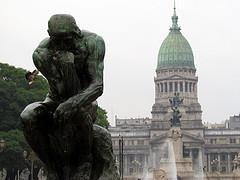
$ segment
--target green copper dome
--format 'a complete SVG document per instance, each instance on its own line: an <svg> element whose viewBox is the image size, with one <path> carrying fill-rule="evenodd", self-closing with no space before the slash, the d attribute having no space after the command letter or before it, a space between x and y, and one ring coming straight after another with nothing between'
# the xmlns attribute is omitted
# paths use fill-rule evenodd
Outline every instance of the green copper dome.
<svg viewBox="0 0 240 180"><path fill-rule="evenodd" d="M158 56L158 61L157 70L161 69L170 68L183 68L183 67L196 69L195 68L194 63L194 58L192 50L190 45L186 39L182 34L180 31L181 30L177 23L178 19L178 17L176 14L176 9L174 5L174 14L172 17L172 21L173 23L169 33L165 40L163 42L160 48Z"/></svg>

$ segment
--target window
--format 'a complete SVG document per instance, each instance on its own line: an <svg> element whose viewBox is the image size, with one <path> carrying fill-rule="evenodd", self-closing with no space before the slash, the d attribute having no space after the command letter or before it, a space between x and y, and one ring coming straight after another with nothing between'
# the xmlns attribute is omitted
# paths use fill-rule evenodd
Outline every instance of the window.
<svg viewBox="0 0 240 180"><path fill-rule="evenodd" d="M133 163L131 162L134 161L134 155L130 154L128 158L129 159L129 163Z"/></svg>
<svg viewBox="0 0 240 180"><path fill-rule="evenodd" d="M129 140L128 143L128 145L134 145L134 140Z"/></svg>
<svg viewBox="0 0 240 180"><path fill-rule="evenodd" d="M216 139L210 139L210 144L216 144Z"/></svg>
<svg viewBox="0 0 240 180"><path fill-rule="evenodd" d="M211 153L210 156L210 161L212 162L214 160L218 160L218 154L216 153Z"/></svg>
<svg viewBox="0 0 240 180"><path fill-rule="evenodd" d="M236 143L236 139L234 138L230 138L230 144L235 144Z"/></svg>
<svg viewBox="0 0 240 180"><path fill-rule="evenodd" d="M129 168L129 174L132 175L134 171L133 172L133 168Z"/></svg>
<svg viewBox="0 0 240 180"><path fill-rule="evenodd" d="M175 92L178 92L178 82L175 82Z"/></svg>
<svg viewBox="0 0 240 180"><path fill-rule="evenodd" d="M220 160L222 161L226 161L227 159L227 154L223 153L220 155Z"/></svg>
<svg viewBox="0 0 240 180"><path fill-rule="evenodd" d="M167 86L167 82L164 83L165 87L165 92L169 91L168 90Z"/></svg>
<svg viewBox="0 0 240 180"><path fill-rule="evenodd" d="M185 92L188 92L188 82L185 82Z"/></svg>
<svg viewBox="0 0 240 180"><path fill-rule="evenodd" d="M189 92L192 92L192 83L190 81L189 86Z"/></svg>
<svg viewBox="0 0 240 180"><path fill-rule="evenodd" d="M183 156L184 158L189 157L190 157L190 150L185 148L183 150Z"/></svg>
<svg viewBox="0 0 240 180"><path fill-rule="evenodd" d="M183 82L180 82L180 92L183 92Z"/></svg>
<svg viewBox="0 0 240 180"><path fill-rule="evenodd" d="M211 168L212 172L218 171L217 170L217 166L216 168L215 166Z"/></svg>
<svg viewBox="0 0 240 180"><path fill-rule="evenodd" d="M221 172L224 173L226 172L226 167L225 166L221 168Z"/></svg>
<svg viewBox="0 0 240 180"><path fill-rule="evenodd" d="M161 91L162 93L163 91L163 83L160 83Z"/></svg>
<svg viewBox="0 0 240 180"><path fill-rule="evenodd" d="M169 82L169 91L172 92L173 90L173 83L171 82Z"/></svg>
<svg viewBox="0 0 240 180"><path fill-rule="evenodd" d="M138 140L137 143L139 145L144 145L144 140Z"/></svg>
<svg viewBox="0 0 240 180"><path fill-rule="evenodd" d="M192 151L192 155L194 159L198 158L199 154L199 150L197 149L193 149Z"/></svg>

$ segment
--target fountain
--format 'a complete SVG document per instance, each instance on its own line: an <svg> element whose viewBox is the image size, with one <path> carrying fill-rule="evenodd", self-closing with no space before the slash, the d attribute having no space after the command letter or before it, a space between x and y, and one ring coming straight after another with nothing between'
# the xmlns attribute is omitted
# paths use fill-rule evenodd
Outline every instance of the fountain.
<svg viewBox="0 0 240 180"><path fill-rule="evenodd" d="M180 121L181 115L179 110L179 106L183 103L183 99L179 98L179 93L175 93L175 96L171 99L169 99L171 106L172 113L172 117L170 121L171 128L166 132L164 138L166 139L158 145L159 147L155 146L153 149L153 169L154 167L153 174L153 180L176 180L180 178L187 179L193 179L192 158L183 157L183 145L181 125ZM200 176L198 173L197 177L202 177L202 172ZM164 155L164 151L166 152ZM197 165L202 166L203 165Z"/></svg>

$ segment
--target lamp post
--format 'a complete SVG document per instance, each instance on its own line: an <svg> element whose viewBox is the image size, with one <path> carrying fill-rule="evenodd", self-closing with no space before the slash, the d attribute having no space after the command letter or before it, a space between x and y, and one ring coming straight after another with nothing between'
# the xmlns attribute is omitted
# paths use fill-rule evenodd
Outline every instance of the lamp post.
<svg viewBox="0 0 240 180"><path fill-rule="evenodd" d="M119 170L120 178L123 180L123 173L124 169L123 164L123 144L124 146L123 136L120 136L119 134Z"/></svg>

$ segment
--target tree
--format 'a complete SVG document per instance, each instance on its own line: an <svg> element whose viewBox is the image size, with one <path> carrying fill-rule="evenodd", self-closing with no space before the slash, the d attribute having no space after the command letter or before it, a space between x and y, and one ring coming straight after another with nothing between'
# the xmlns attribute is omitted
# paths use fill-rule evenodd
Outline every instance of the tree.
<svg viewBox="0 0 240 180"><path fill-rule="evenodd" d="M24 137L22 132L19 130L13 130L6 132L0 131L0 139L6 140L5 141L5 147L0 154L1 154L0 163L0 169L3 168L7 168L8 170L13 168L14 169L18 169L26 167L26 163L23 156L23 151L26 150L30 151L30 148L27 143Z"/></svg>
<svg viewBox="0 0 240 180"><path fill-rule="evenodd" d="M7 64L0 63L0 140L2 139L6 141L6 146L3 152L0 152L0 170L2 167L7 168L8 172L11 172L18 169L20 170L28 166L29 168L29 161L26 161L23 156L23 152L26 151L30 152L31 150L27 143L21 130L21 125L19 117L23 109L30 103L38 101L42 101L45 97L48 91L48 84L46 79L41 76L37 76L37 77L33 84L29 85L25 79L26 70L20 68L16 68ZM107 118L107 111L99 107L98 106L97 113L97 117L96 124L97 124L103 127L108 128L109 124Z"/></svg>
<svg viewBox="0 0 240 180"><path fill-rule="evenodd" d="M20 128L20 121L19 116L21 112L28 104L36 101L40 101L44 99L47 93L48 89L48 85L46 80L42 76L38 76L33 84L29 85L25 79L26 70L20 68L16 68L7 64L0 63L0 131L8 131L12 129Z"/></svg>
<svg viewBox="0 0 240 180"><path fill-rule="evenodd" d="M97 112L97 118L95 123L99 125L100 126L104 127L104 128L108 129L109 125L109 123L107 119L107 114L106 110L105 110L100 107L98 107Z"/></svg>
<svg viewBox="0 0 240 180"><path fill-rule="evenodd" d="M48 91L48 84L46 79L41 76L37 76L36 80L33 84L29 85L25 79L26 70L5 64L0 63L0 131L8 131L12 129L20 128L20 121L19 116L22 111L28 104L38 101L42 101L45 97ZM97 124L105 128L109 128L109 123L107 119L107 114L106 110L102 109L103 108L98 107L97 112L97 117L96 124Z"/></svg>

